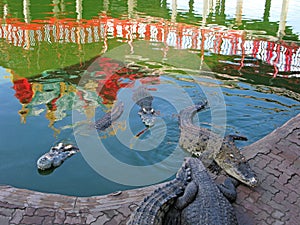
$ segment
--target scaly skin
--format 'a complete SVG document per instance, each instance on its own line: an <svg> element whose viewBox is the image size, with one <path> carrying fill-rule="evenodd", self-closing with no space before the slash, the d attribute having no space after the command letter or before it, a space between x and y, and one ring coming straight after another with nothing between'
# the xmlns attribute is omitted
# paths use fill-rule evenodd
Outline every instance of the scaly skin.
<svg viewBox="0 0 300 225"><path fill-rule="evenodd" d="M105 115L95 122L94 127L98 130L102 131L106 129L111 126L112 122L116 121L121 115L123 112L124 106L122 102L120 102L115 105L114 106L111 111L107 112Z"/></svg>
<svg viewBox="0 0 300 225"><path fill-rule="evenodd" d="M190 152L204 160L210 159L216 162L217 165L221 168L228 174L245 184L252 187L257 185L258 183L257 177L244 157L241 152L236 146L234 142L236 140L247 140L247 138L242 136L232 135L227 136L224 138L206 128L194 125L192 121L193 116L199 111L205 108L206 103L187 107L180 112L180 129L181 131L179 143L182 148Z"/></svg>
<svg viewBox="0 0 300 225"><path fill-rule="evenodd" d="M152 107L153 96L151 95L147 89L143 86L139 86L134 92L132 98L135 103L140 106L139 114L141 118L143 123L148 127L153 126L155 121L155 111Z"/></svg>
<svg viewBox="0 0 300 225"><path fill-rule="evenodd" d="M147 197L144 200L136 209L134 213L131 215L130 219L126 225L143 225L141 224L150 225L159 225L163 224L163 220L164 216L168 211L170 207L174 204L176 198L183 194L185 188L189 181L191 177L190 170L183 167L177 174L176 178L165 185L163 187L159 188Z"/></svg>
<svg viewBox="0 0 300 225"><path fill-rule="evenodd" d="M169 225L208 225L233 225L238 224L233 207L232 206L229 201L234 201L236 197L235 185L230 180L226 180L225 185L221 186L216 185L207 172L205 167L199 159L195 158L189 158L184 161L184 166L191 169L191 180L185 189L183 196L177 198L173 209L178 212L174 214L174 210L169 212L166 216L164 224Z"/></svg>
<svg viewBox="0 0 300 225"><path fill-rule="evenodd" d="M230 180L226 180L225 185L217 186L213 180L210 177L200 159L196 158L186 158L181 168L177 173L176 179L172 180L162 187L156 190L146 198L135 211L126 225L172 225L205 224L235 225L237 222L234 211L229 201L234 201L236 197L236 192L234 184Z"/></svg>

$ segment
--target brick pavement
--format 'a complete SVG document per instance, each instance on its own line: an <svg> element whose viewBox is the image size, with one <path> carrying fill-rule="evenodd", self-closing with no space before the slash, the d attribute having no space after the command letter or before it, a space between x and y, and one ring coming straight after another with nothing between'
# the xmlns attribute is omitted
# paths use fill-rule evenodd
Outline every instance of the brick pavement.
<svg viewBox="0 0 300 225"><path fill-rule="evenodd" d="M274 224L279 225L284 224L295 225L300 224L300 137L300 114L289 121L281 127L262 139L245 148L244 153L247 158L260 179L260 184L257 188L251 189L244 186L240 185L238 189L238 198L235 205L241 224Z"/></svg>
<svg viewBox="0 0 300 225"><path fill-rule="evenodd" d="M238 198L234 205L237 215L240 224L248 225L257 224L272 224L279 225L284 224L293 225L300 224L300 122L300 114L284 125L259 141L245 148L243 152L258 175L261 184L258 187L251 189L243 185L238 186ZM0 186L0 225L15 224L87 224L107 225L125 224L128 217L142 199L159 185L138 189L130 190L103 196L85 197L76 197L42 193L6 186Z"/></svg>

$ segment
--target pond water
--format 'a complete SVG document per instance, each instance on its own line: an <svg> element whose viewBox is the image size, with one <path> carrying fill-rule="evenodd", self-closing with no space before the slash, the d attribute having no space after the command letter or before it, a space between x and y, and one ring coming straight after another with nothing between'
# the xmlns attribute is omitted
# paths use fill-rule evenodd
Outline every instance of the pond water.
<svg viewBox="0 0 300 225"><path fill-rule="evenodd" d="M194 122L213 130L221 135L236 134L247 136L248 141L236 143L241 148L260 139L300 112L300 96L299 79L300 75L299 18L300 3L295 0L271 1L256 1L250 5L240 0L168 1L143 2L134 0L122 1L100 1L95 5L94 1L53 1L38 3L0 0L0 122L0 184L47 192L81 196L99 195L165 181L173 177L187 153L178 146L179 133L178 114L184 107L207 100L210 107L197 114ZM54 170L43 172L37 170L36 160L56 143L62 140L77 145L81 150ZM140 108L133 100L134 92L143 85L153 97L152 105L156 112L155 125L146 129L138 113ZM115 102L124 104L124 112L111 127L104 131L97 131L90 125L113 107Z"/></svg>

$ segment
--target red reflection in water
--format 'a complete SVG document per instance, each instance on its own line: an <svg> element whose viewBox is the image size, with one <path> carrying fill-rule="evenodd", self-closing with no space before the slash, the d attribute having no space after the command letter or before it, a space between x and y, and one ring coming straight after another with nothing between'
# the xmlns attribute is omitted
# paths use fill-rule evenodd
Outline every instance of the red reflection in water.
<svg viewBox="0 0 300 225"><path fill-rule="evenodd" d="M114 60L109 58L102 58L100 57L96 59L91 68L88 68L88 71L92 73L93 72L95 78L103 76L103 79L98 79L98 85L97 92L103 100L103 104L111 103L116 100L119 89L124 88L132 88L135 80L139 79L142 84L159 83L159 77L151 75L151 77L147 76L145 73L140 71L140 68L129 68L125 66L125 65Z"/></svg>
<svg viewBox="0 0 300 225"><path fill-rule="evenodd" d="M33 95L33 93L31 85L26 78L20 78L22 79L14 80L13 83L14 83L13 88L16 91L15 96L22 104L27 104L31 102Z"/></svg>

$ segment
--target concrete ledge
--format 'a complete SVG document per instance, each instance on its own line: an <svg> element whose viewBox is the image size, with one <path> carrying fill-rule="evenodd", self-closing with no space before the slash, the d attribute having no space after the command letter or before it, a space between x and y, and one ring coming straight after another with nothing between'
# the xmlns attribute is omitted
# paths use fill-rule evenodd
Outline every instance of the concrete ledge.
<svg viewBox="0 0 300 225"><path fill-rule="evenodd" d="M260 184L257 188L251 189L243 185L238 186L238 197L237 201L234 205L237 215L240 224L299 224L300 217L300 117L300 114L262 139L246 147L243 152L255 171L258 175L260 180ZM144 197L162 184L143 188L130 190L103 196L85 197L76 197L53 194L42 193L28 190L15 188L10 186L0 186L0 225L15 224L96 224L103 225L126 224L126 221L133 210Z"/></svg>

